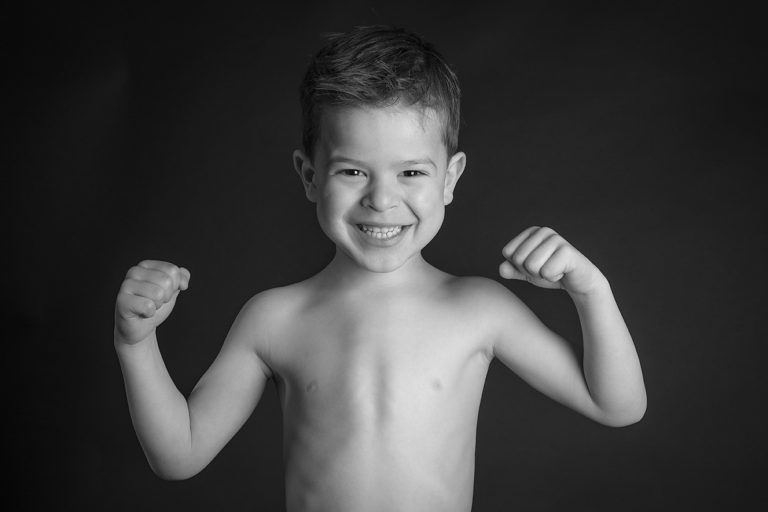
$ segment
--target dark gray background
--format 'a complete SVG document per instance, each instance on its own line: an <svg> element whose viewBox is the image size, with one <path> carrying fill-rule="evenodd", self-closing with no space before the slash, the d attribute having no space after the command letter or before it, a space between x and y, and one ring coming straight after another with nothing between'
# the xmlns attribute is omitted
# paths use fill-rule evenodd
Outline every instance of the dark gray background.
<svg viewBox="0 0 768 512"><path fill-rule="evenodd" d="M282 509L281 412L271 383L252 418L206 470L187 482L165 482L151 474L132 429L112 337L114 297L127 269L142 259L165 259L191 269L193 281L158 334L169 369L181 391L188 393L215 356L240 306L257 291L303 279L318 271L333 255L292 168L290 154L300 141L297 88L310 54L322 43L321 33L372 23L392 23L419 32L439 48L458 73L464 90L460 148L468 154L468 166L440 234L424 252L429 261L452 274L495 276L502 245L528 225L550 225L595 262L608 277L641 356L650 404L641 423L617 430L596 424L540 395L497 362L492 365L485 388L478 426L475 510L722 510L754 498L765 469L764 303L765 213L757 174L765 169L765 55L758 50L764 28L755 14L744 9L673 6L640 8L466 5L452 8L445 2L275 3L267 10L252 1L248 7L140 8L110 4L97 7L34 7L5 19L8 80L2 104L9 125L3 154L5 209L5 369L13 495L29 510L51 505L82 510L253 510ZM512 281L507 285L555 330L580 345L579 319L567 295Z"/></svg>

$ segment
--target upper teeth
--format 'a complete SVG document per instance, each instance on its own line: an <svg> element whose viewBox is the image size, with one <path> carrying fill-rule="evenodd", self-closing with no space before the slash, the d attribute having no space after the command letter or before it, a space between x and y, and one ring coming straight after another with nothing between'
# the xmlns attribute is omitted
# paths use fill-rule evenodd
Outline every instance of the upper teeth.
<svg viewBox="0 0 768 512"><path fill-rule="evenodd" d="M402 226L388 226L380 227L376 226L360 225L361 230L367 234L376 238L390 238L395 236L402 230Z"/></svg>

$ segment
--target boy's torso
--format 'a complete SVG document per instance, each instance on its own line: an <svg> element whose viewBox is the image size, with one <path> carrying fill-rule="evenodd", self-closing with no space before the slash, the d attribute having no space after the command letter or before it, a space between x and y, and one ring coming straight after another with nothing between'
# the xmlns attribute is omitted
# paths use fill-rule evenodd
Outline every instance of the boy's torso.
<svg viewBox="0 0 768 512"><path fill-rule="evenodd" d="M467 511L471 508L477 414L487 370L492 357L491 342L477 297L477 279L457 278L441 273L441 278L433 280L433 285L400 293L341 297L322 292L311 280L285 288L278 294L282 313L267 346L260 350L275 379L283 410L287 505L289 511L332 510Z"/></svg>

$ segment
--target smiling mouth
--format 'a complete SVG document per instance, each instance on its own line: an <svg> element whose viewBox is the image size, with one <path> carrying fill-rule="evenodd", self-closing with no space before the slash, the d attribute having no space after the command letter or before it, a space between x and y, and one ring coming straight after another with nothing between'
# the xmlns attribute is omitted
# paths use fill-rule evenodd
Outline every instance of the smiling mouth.
<svg viewBox="0 0 768 512"><path fill-rule="evenodd" d="M360 231L373 238L381 240L388 240L397 237L408 225L377 226L372 226L363 224L357 224L357 227Z"/></svg>

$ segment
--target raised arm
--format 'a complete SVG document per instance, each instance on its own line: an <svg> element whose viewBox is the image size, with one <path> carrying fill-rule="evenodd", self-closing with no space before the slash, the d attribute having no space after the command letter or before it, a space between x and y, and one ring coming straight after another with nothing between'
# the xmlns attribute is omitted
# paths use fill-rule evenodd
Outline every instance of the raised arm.
<svg viewBox="0 0 768 512"><path fill-rule="evenodd" d="M566 340L546 327L518 298L506 290L496 290L493 313L497 329L494 341L494 355L534 387L559 402L603 424L611 426L624 426L640 421L646 409L646 395L640 363L631 337L618 308L607 280L592 263L552 229L533 227L524 230L502 250L506 260L500 267L501 277L526 280L540 287L566 290L575 303L582 327L584 350L583 364Z"/></svg>
<svg viewBox="0 0 768 512"><path fill-rule="evenodd" d="M130 412L137 435L151 467L158 476L168 479L190 478L204 468L239 429L251 414L263 392L270 371L259 356L260 314L263 310L257 296L245 304L235 320L216 359L200 380L187 401L178 390L167 371L158 347L156 327L166 319L172 310L179 292L187 288L190 276L187 270L165 262L146 260L129 270L118 295L115 316L114 344L122 368Z"/></svg>

